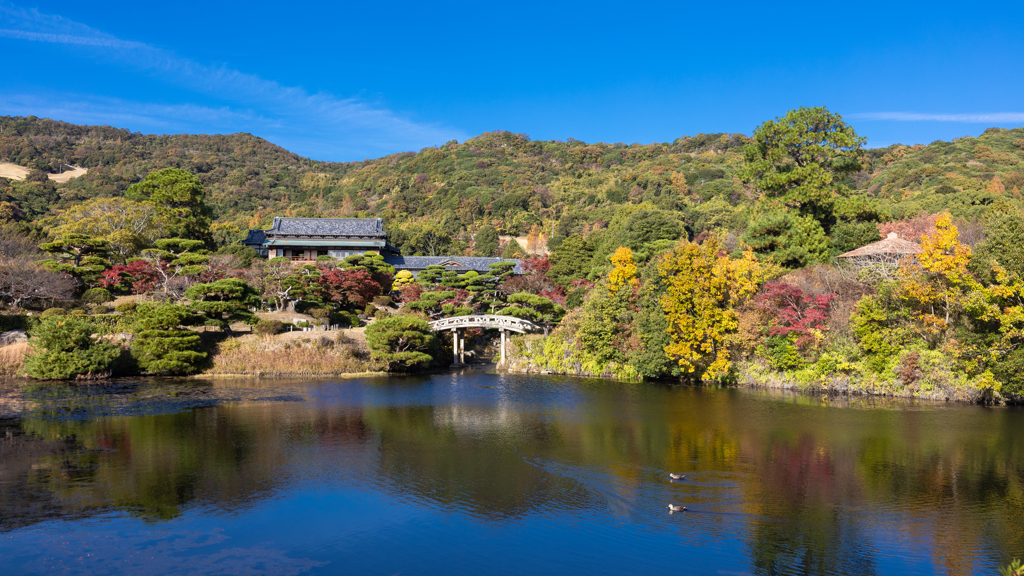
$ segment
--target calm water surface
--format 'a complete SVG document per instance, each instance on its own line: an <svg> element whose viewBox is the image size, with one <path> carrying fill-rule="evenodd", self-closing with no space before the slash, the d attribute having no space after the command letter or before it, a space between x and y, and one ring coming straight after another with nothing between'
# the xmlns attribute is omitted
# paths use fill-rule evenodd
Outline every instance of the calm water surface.
<svg viewBox="0 0 1024 576"><path fill-rule="evenodd" d="M40 415L0 423L7 436L0 468L0 574L365 574L540 573L563 574L997 574L996 567L1024 554L1024 411L1013 408L859 401L847 402L737 390L681 388L580 379L467 373L427 377L272 383L291 388L309 400L236 403L163 414L60 420ZM688 506L686 513L667 513L669 502ZM669 471L686 473L686 481L669 482Z"/></svg>

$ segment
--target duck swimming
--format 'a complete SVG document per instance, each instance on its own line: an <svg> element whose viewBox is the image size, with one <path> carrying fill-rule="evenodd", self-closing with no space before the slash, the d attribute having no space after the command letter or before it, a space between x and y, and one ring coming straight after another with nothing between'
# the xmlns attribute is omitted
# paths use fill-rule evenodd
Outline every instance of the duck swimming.
<svg viewBox="0 0 1024 576"><path fill-rule="evenodd" d="M675 480L683 480L686 478L684 474L676 473L669 473L669 475L670 479Z"/></svg>
<svg viewBox="0 0 1024 576"><path fill-rule="evenodd" d="M668 504L668 508L670 512L682 511L686 511L688 509L684 506L680 505Z"/></svg>

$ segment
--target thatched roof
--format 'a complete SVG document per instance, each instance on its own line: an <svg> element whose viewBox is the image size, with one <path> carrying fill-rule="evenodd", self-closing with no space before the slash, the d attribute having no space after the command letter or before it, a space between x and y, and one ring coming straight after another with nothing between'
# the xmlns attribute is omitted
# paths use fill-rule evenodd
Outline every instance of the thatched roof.
<svg viewBox="0 0 1024 576"><path fill-rule="evenodd" d="M859 248L837 256L839 258L844 258L867 257L885 255L913 255L920 254L924 251L919 244L899 238L895 232L891 232L885 239L869 244Z"/></svg>

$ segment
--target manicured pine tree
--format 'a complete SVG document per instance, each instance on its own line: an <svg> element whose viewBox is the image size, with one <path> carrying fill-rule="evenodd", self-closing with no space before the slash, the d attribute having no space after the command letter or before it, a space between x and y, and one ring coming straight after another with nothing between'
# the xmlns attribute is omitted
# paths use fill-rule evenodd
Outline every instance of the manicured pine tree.
<svg viewBox="0 0 1024 576"><path fill-rule="evenodd" d="M109 259L109 245L107 241L82 234L67 234L56 240L40 245L40 249L49 254L52 258L42 261L42 265L49 270L68 274L79 280L86 285L94 283L98 280L103 272L111 267Z"/></svg>
<svg viewBox="0 0 1024 576"><path fill-rule="evenodd" d="M208 355L200 350L201 340L198 333L182 328L182 324L190 320L192 316L187 308L181 305L169 304L142 303L136 309L133 315L133 332L135 336L131 346L132 355L141 370L153 374L187 374L199 371L199 365Z"/></svg>
<svg viewBox="0 0 1024 576"><path fill-rule="evenodd" d="M366 338L373 357L386 363L389 370L409 368L426 365L433 361L433 356L429 353L435 345L436 337L430 330L426 321L415 317L398 315L378 320L366 328Z"/></svg>
<svg viewBox="0 0 1024 576"><path fill-rule="evenodd" d="M242 321L253 324L255 316L249 309L258 302L258 293L244 281L236 278L228 278L209 283L197 284L191 287L186 291L185 296L190 302L190 307L204 317L206 325L215 326L230 333L230 323Z"/></svg>
<svg viewBox="0 0 1024 576"><path fill-rule="evenodd" d="M31 351L25 363L26 373L31 377L43 379L68 379L86 375L98 376L108 374L120 354L120 348L113 343L99 339L96 334L101 332L101 328L86 317L66 316L57 316L44 319L30 331L31 338L29 344Z"/></svg>

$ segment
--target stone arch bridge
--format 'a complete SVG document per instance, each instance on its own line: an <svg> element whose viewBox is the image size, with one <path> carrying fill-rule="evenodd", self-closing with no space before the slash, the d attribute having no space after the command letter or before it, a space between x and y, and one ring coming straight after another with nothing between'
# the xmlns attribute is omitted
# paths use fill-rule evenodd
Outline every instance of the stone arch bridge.
<svg viewBox="0 0 1024 576"><path fill-rule="evenodd" d="M525 333L542 331L543 327L526 320L510 316L492 315L472 315L470 316L453 316L429 322L430 330L437 332L451 330L453 337L453 349L454 359L453 366L463 366L465 357L465 337L460 335L459 329L473 328L496 329L500 331L501 335L500 361L504 365L506 354L507 332Z"/></svg>

